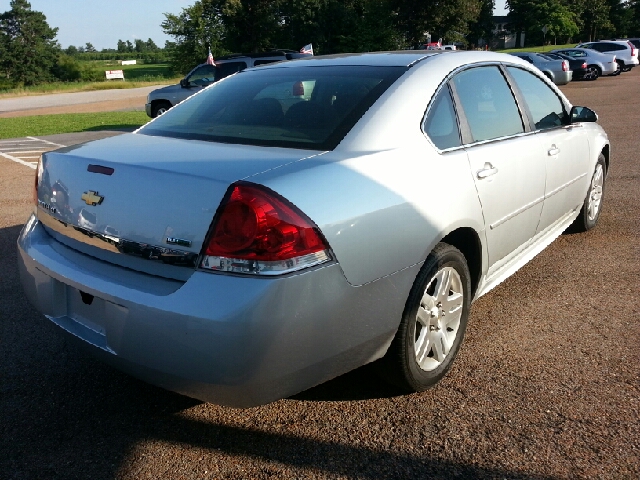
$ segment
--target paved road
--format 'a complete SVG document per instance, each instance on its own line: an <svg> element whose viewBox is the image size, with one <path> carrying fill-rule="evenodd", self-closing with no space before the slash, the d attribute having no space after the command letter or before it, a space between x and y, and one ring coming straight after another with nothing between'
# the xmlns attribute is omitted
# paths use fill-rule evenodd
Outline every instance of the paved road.
<svg viewBox="0 0 640 480"><path fill-rule="evenodd" d="M60 339L54 326L30 307L20 289L16 268L15 240L31 208L32 168L0 157L0 392L0 477L10 479L68 479L339 478L378 479L382 478L635 479L640 478L640 221L640 164L637 153L640 149L640 68L631 73L562 87L573 103L594 107L611 138L613 157L599 226L587 234L562 236L524 268L473 305L466 341L450 374L434 390L406 396L379 382L365 367L299 395L259 408L237 410L205 404L152 387L100 364Z"/></svg>
<svg viewBox="0 0 640 480"><path fill-rule="evenodd" d="M162 85L151 86L129 89L100 90L83 92L50 94L46 95L26 96L4 99L0 99L0 113L12 112L45 108L87 104L110 101L118 101L143 97L153 90L162 87Z"/></svg>

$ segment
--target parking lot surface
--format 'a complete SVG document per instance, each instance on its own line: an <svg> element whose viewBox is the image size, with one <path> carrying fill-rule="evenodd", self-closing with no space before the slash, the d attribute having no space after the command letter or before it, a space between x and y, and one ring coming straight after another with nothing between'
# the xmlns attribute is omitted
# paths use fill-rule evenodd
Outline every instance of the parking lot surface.
<svg viewBox="0 0 640 480"><path fill-rule="evenodd" d="M0 395L0 479L89 479L317 478L437 478L636 479L640 477L640 131L640 67L622 76L568 84L561 88L573 103L595 109L612 142L612 160L599 227L585 234L565 234L521 270L473 305L466 339L451 373L435 389L405 396L378 380L367 366L291 398L261 407L239 410L202 403L145 384L97 362L62 339L53 326L28 304L20 287L16 265L16 239L32 208L33 154L24 152L50 147L42 140L67 146L83 138L48 137L17 147L17 143L0 144Z"/></svg>

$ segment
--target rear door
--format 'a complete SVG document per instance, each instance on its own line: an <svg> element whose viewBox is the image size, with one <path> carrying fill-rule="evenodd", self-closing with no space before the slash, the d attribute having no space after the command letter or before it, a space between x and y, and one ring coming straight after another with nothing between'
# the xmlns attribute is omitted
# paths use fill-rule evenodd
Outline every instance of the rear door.
<svg viewBox="0 0 640 480"><path fill-rule="evenodd" d="M454 88L459 106L458 111L462 113L463 134L471 170L482 206L485 224L489 259L489 274L504 265L529 243L536 232L542 209L545 185L545 162L540 158L538 142L534 135L525 135L525 126L512 91L498 66L492 65L467 69L453 77L451 84Z"/></svg>

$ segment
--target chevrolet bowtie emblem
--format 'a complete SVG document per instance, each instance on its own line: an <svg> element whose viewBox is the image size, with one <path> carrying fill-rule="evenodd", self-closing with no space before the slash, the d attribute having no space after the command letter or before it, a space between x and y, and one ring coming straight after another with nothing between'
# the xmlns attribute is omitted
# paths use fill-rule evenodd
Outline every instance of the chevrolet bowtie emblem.
<svg viewBox="0 0 640 480"><path fill-rule="evenodd" d="M98 195L98 191L87 191L82 195L81 199L88 205L96 206L101 204L104 198L103 196Z"/></svg>

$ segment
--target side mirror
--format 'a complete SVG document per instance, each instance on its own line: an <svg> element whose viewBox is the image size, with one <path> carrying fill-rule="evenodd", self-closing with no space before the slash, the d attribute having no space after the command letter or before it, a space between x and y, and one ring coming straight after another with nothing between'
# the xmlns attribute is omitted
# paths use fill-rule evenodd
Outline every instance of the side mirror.
<svg viewBox="0 0 640 480"><path fill-rule="evenodd" d="M190 83L187 78L184 78L180 80L180 86L183 88L188 88L190 87Z"/></svg>
<svg viewBox="0 0 640 480"><path fill-rule="evenodd" d="M570 113L571 123L588 122L597 122L598 118L597 114L592 110L586 107L573 106Z"/></svg>

